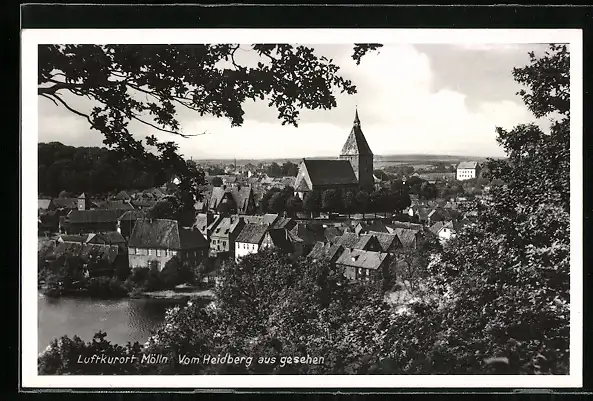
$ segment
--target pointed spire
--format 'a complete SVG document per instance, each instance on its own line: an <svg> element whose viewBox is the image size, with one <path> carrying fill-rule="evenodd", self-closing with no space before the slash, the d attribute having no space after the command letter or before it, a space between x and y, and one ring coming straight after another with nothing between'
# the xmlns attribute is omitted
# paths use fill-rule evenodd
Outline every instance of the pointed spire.
<svg viewBox="0 0 593 401"><path fill-rule="evenodd" d="M358 114L357 105L356 108L354 121L354 125L359 126L360 126L360 122Z"/></svg>

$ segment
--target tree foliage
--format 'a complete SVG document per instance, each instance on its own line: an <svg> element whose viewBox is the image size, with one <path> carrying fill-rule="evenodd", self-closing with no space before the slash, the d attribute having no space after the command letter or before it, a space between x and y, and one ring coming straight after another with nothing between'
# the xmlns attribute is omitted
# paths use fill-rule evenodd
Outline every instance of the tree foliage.
<svg viewBox="0 0 593 401"><path fill-rule="evenodd" d="M285 124L298 125L299 109L330 109L336 106L335 92L356 93L356 86L339 75L339 66L322 56L317 56L312 48L300 45L276 44L256 44L247 47L235 44L167 45L105 45L82 44L78 45L39 45L38 95L85 119L91 128L100 132L104 137L104 143L132 157L152 159L150 149L155 149L158 165L175 168L176 172L183 180L189 171L177 152L178 146L174 141L160 141L152 134L144 142L134 137L129 123L133 122L147 126L155 132L169 133L175 137L191 137L202 133L184 131L178 119L178 108L186 109L204 115L228 118L233 126L241 126L244 120L243 104L249 100L263 100L278 111L278 118ZM89 111L78 109L65 95L90 98L95 106ZM257 55L259 60L256 66L247 66L236 60L238 52L249 51ZM367 51L376 49L382 45L356 45L353 57L358 63Z"/></svg>

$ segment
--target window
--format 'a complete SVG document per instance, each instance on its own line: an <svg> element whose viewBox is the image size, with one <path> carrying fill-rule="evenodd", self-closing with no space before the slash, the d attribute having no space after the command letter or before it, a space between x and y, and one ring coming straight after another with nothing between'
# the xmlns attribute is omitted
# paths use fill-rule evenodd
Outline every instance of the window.
<svg viewBox="0 0 593 401"><path fill-rule="evenodd" d="M161 255L161 251L162 250L158 249L156 251L156 256L160 257Z"/></svg>
<svg viewBox="0 0 593 401"><path fill-rule="evenodd" d="M169 251L167 248L165 251L165 256L169 257L167 256L169 256Z"/></svg>
<svg viewBox="0 0 593 401"><path fill-rule="evenodd" d="M197 251L194 251L194 257L197 257Z"/></svg>
<svg viewBox="0 0 593 401"><path fill-rule="evenodd" d="M153 255L153 251L155 251L153 249L149 249L148 251L148 255L151 256Z"/></svg>
<svg viewBox="0 0 593 401"><path fill-rule="evenodd" d="M131 255L135 254L135 248L131 248L130 247L129 252Z"/></svg>
<svg viewBox="0 0 593 401"><path fill-rule="evenodd" d="M223 246L226 246L226 241L223 241Z"/></svg>
<svg viewBox="0 0 593 401"><path fill-rule="evenodd" d="M171 252L172 257L173 256L177 255L177 251L173 250Z"/></svg>

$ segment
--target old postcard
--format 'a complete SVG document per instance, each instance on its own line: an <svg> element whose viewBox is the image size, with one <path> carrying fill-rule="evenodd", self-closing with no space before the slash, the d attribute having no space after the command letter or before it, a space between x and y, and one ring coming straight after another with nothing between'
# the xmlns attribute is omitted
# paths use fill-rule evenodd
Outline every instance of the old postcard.
<svg viewBox="0 0 593 401"><path fill-rule="evenodd" d="M23 387L104 388L264 388L579 387L582 379L582 32L575 30L406 30L392 29L230 30L190 30L24 30L22 34L22 371ZM37 261L31 250L37 240Z"/></svg>

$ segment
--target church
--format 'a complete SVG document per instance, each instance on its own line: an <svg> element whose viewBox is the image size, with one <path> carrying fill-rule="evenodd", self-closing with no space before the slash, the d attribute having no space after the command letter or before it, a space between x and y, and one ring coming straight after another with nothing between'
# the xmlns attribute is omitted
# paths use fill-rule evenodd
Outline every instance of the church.
<svg viewBox="0 0 593 401"><path fill-rule="evenodd" d="M370 192L374 189L375 180L373 173L373 154L362 131L357 109L356 111L353 126L338 158L329 160L315 159L303 159L300 164L294 187L296 195L303 199L306 193L314 190L323 191L328 189L357 190L365 190Z"/></svg>

